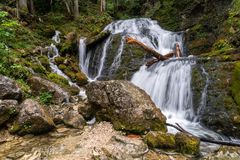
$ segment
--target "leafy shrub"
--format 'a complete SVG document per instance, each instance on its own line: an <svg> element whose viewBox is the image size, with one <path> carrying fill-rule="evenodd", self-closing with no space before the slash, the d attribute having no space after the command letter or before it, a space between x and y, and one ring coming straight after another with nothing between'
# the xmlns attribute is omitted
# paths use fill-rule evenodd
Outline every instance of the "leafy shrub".
<svg viewBox="0 0 240 160"><path fill-rule="evenodd" d="M51 104L53 99L53 97L52 93L48 92L43 92L39 95L40 101L41 103L47 105Z"/></svg>

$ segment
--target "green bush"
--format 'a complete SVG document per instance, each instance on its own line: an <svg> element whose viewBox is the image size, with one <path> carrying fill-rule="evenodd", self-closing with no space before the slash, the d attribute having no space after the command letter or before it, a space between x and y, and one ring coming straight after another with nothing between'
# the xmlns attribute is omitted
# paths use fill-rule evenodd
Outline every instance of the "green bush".
<svg viewBox="0 0 240 160"><path fill-rule="evenodd" d="M47 105L51 104L53 100L53 96L52 93L48 92L43 92L39 95L40 101L41 103Z"/></svg>

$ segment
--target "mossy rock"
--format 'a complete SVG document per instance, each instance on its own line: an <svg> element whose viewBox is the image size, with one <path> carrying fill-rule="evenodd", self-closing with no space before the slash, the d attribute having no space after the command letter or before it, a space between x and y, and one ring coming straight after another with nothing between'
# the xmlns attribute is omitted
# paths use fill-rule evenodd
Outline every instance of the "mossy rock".
<svg viewBox="0 0 240 160"><path fill-rule="evenodd" d="M76 73L76 81L78 85L82 86L88 83L88 80L85 74L81 72L77 72L79 73Z"/></svg>
<svg viewBox="0 0 240 160"><path fill-rule="evenodd" d="M185 133L178 132L175 136L176 147L177 151L178 151L184 154L198 155L200 150L199 151L200 147L200 140L197 138L193 136L189 135Z"/></svg>
<svg viewBox="0 0 240 160"><path fill-rule="evenodd" d="M57 65L63 64L66 58L59 56L54 59L54 60Z"/></svg>
<svg viewBox="0 0 240 160"><path fill-rule="evenodd" d="M175 147L175 142L174 135L172 134L161 132L154 131L150 131L144 138L144 140L148 145L149 146L154 148L169 149L174 149Z"/></svg>
<svg viewBox="0 0 240 160"><path fill-rule="evenodd" d="M49 73L51 74L47 74L49 75L47 76L49 80L53 81L51 82L55 82L55 83L60 85L61 86L67 86L68 84L68 80L65 78L61 76L56 73Z"/></svg>
<svg viewBox="0 0 240 160"><path fill-rule="evenodd" d="M68 67L66 65L62 64L61 64L57 67L61 70L64 70Z"/></svg>

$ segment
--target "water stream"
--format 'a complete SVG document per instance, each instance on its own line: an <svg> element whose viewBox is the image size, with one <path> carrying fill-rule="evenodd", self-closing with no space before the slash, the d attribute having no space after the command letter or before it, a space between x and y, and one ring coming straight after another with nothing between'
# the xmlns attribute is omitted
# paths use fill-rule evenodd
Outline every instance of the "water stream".
<svg viewBox="0 0 240 160"><path fill-rule="evenodd" d="M55 63L55 58L60 56L59 53L58 49L55 44L57 44L61 42L60 38L60 34L62 34L58 31L55 31L55 35L52 38L52 40L56 43L54 44L52 43L51 45L47 47L48 51L48 58L50 63L50 67L52 71L53 72L63 77L68 80L68 84L71 86L73 86L79 89L79 96L83 98L83 99L86 98L85 90L77 85L77 84L72 82L70 78L62 71L61 71Z"/></svg>

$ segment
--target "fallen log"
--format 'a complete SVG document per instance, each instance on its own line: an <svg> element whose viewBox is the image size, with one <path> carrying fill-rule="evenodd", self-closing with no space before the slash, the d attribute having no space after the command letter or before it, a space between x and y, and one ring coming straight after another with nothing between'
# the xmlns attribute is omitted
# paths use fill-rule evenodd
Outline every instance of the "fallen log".
<svg viewBox="0 0 240 160"><path fill-rule="evenodd" d="M147 46L141 42L136 40L137 39L135 39L131 37L127 37L126 40L127 43L137 44L147 51L149 52L147 53L149 53L153 56L159 60L165 60L164 56L159 53L153 49Z"/></svg>
<svg viewBox="0 0 240 160"><path fill-rule="evenodd" d="M146 52L152 55L152 56L156 58L156 59L151 60L146 63L146 66L149 67L155 63L157 63L157 62L166 60L172 57L173 57L174 53L175 52L171 52L165 55L163 55L159 53L153 49L147 46L141 42L131 37L127 37L126 40L126 42L132 44L130 43L135 44L136 44L140 46L147 51L149 52Z"/></svg>
<svg viewBox="0 0 240 160"><path fill-rule="evenodd" d="M209 139L201 137L198 137L188 132L184 129L177 123L176 124L176 125L171 124L167 123L166 124L166 125L174 128L181 132L194 136L198 138L199 138L200 141L210 143L218 144L222 145L233 146L240 147L240 143L235 142L231 141L225 141L217 140Z"/></svg>

